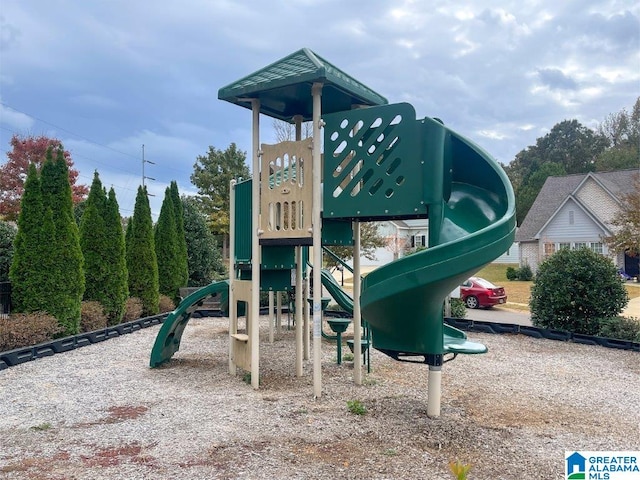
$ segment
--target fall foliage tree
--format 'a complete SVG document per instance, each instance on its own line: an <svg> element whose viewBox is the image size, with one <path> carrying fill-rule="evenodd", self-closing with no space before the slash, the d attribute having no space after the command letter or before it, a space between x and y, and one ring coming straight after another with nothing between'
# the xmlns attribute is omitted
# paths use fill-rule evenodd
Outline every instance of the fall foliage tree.
<svg viewBox="0 0 640 480"><path fill-rule="evenodd" d="M635 174L633 182L634 188L631 192L622 197L621 209L613 218L611 223L616 232L613 236L606 238L605 241L611 250L615 252L624 252L633 257L640 255L640 174Z"/></svg>
<svg viewBox="0 0 640 480"><path fill-rule="evenodd" d="M63 148L61 142L57 139L44 136L25 136L13 135L10 142L12 150L7 153L8 161L0 166L0 216L7 220L16 221L19 215L21 198L24 190L24 184L30 164L34 164L39 171L45 161L47 150L57 151ZM76 183L79 172L73 168L73 162L68 151L63 150L62 154L68 168L69 182L72 189L72 199L74 204L83 200L88 192L88 187L84 185L77 185Z"/></svg>

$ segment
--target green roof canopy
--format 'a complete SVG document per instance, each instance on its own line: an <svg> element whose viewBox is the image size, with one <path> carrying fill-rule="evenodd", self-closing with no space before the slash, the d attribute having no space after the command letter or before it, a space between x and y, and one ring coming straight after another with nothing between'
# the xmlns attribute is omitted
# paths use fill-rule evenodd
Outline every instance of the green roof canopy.
<svg viewBox="0 0 640 480"><path fill-rule="evenodd" d="M303 48L272 64L231 84L220 89L217 98L251 109L251 99L260 98L260 113L283 120L291 122L294 115L302 115L305 122L312 118L312 100L311 89L314 82L324 83L322 94L322 113L330 113L351 110L354 105L370 106L388 104L387 99L345 73L307 48Z"/></svg>

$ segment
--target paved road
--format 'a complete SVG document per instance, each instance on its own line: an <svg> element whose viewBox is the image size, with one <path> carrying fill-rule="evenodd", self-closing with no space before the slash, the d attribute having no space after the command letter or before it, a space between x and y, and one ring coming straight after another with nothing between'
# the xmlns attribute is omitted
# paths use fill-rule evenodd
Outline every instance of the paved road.
<svg viewBox="0 0 640 480"><path fill-rule="evenodd" d="M521 312L504 308L505 307L494 307L490 309L467 309L467 313L466 318L469 319L494 322L499 323L506 323L522 325L531 325L530 316L529 312Z"/></svg>

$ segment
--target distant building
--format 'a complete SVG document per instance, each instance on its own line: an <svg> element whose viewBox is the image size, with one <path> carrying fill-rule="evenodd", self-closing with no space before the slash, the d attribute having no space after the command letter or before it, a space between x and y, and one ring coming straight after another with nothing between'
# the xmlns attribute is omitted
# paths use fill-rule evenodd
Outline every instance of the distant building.
<svg viewBox="0 0 640 480"><path fill-rule="evenodd" d="M609 172L594 172L557 177L548 177L527 215L516 233L516 240L520 247L519 265L529 265L535 274L540 263L550 255L562 248L575 249L585 247L611 258L618 267L623 268L630 276L638 276L638 257L632 258L622 253L610 252L602 239L614 233L610 222L614 216L619 211L623 196L633 191L633 176L640 173L639 169L629 169Z"/></svg>

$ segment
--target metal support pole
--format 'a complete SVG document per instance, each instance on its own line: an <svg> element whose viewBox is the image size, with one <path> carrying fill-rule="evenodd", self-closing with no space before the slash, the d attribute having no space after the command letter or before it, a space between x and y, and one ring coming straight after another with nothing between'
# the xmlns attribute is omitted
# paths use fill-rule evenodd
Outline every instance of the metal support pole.
<svg viewBox="0 0 640 480"><path fill-rule="evenodd" d="M260 247L259 243L260 229L259 217L260 209L260 162L259 126L260 104L259 99L252 99L252 155L253 159L252 166L252 229L254 233L252 240L252 285L250 306L247 319L250 323L248 327L251 347L251 384L254 389L259 389L259 305L260 283Z"/></svg>
<svg viewBox="0 0 640 480"><path fill-rule="evenodd" d="M309 273L307 270L307 274L304 283L304 290L303 294L301 298L301 302L300 307L303 312L304 332L304 360L310 360L310 334L311 336L310 322L309 307L305 300L309 296L310 288L310 280Z"/></svg>
<svg viewBox="0 0 640 480"><path fill-rule="evenodd" d="M427 417L436 418L440 416L441 402L441 390L442 366L434 366L430 365L428 374L427 411Z"/></svg>
<svg viewBox="0 0 640 480"><path fill-rule="evenodd" d="M274 308L274 292L269 290L268 295L268 300L269 322L269 341L271 344L274 343L274 325L275 321Z"/></svg>
<svg viewBox="0 0 640 480"><path fill-rule="evenodd" d="M303 310L304 308L304 298L303 277L302 272L304 267L302 264L302 247L297 246L295 250L296 258L296 279L295 302L295 316L296 356L296 376L301 377L303 374L304 342L305 325L303 320L304 316Z"/></svg>
<svg viewBox="0 0 640 480"><path fill-rule="evenodd" d="M360 295L361 293L361 276L360 253L361 245L360 222L353 222L354 242L353 273L353 311L354 345L354 382L357 386L362 384L362 364L361 341L362 334L361 329Z"/></svg>
<svg viewBox="0 0 640 480"><path fill-rule="evenodd" d="M322 319L321 298L322 290L321 279L322 257L321 234L321 170L322 166L321 159L321 105L322 83L314 83L312 87L313 113L313 132L312 177L313 200L312 213L313 247L313 306L312 310L313 316L313 372L314 398L320 398L322 390L321 343Z"/></svg>
<svg viewBox="0 0 640 480"><path fill-rule="evenodd" d="M230 226L229 235L230 239L229 252L229 293L228 297L229 305L229 372L232 376L236 374L236 366L233 357L233 338L230 336L237 333L237 312L234 308L235 301L233 291L233 285L235 278L235 191L236 179L230 180Z"/></svg>

